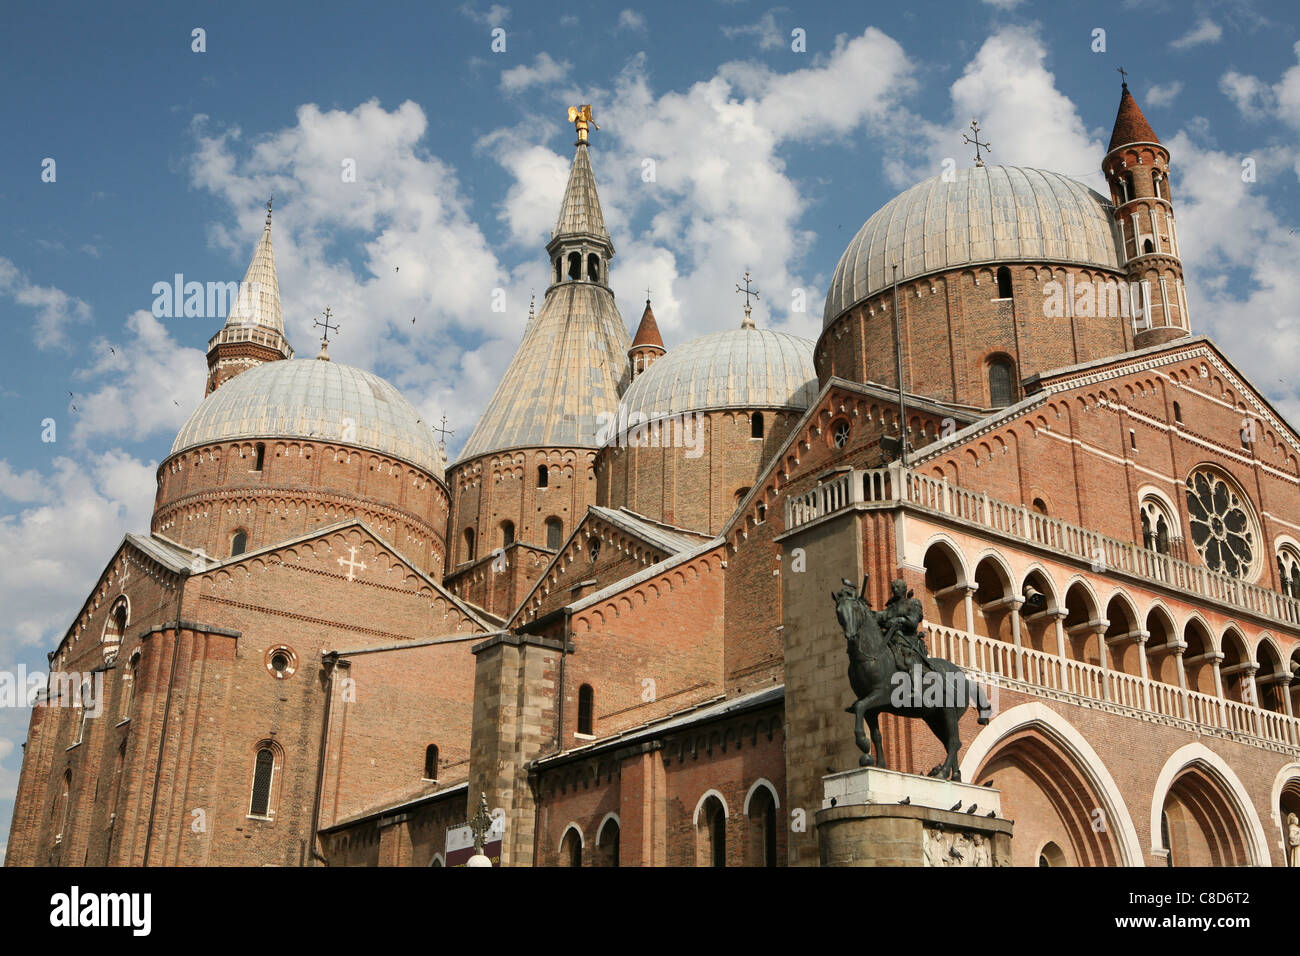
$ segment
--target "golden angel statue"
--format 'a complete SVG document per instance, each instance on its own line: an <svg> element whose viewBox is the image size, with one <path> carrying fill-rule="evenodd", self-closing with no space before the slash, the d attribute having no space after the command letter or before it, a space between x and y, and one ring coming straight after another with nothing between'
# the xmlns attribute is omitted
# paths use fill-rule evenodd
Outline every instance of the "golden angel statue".
<svg viewBox="0 0 1300 956"><path fill-rule="evenodd" d="M568 107L568 121L575 124L578 138L578 145L588 142L588 125L597 130L601 129L594 121L592 115L592 108L590 104L586 104L579 107Z"/></svg>

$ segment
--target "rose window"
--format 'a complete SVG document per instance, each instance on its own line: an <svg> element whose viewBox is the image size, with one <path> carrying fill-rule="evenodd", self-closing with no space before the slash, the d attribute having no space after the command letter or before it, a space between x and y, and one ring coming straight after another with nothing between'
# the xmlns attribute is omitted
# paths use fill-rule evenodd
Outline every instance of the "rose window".
<svg viewBox="0 0 1300 956"><path fill-rule="evenodd" d="M1237 577L1245 577L1255 562L1256 536L1248 505L1240 494L1220 476L1212 471L1202 470L1193 473L1187 480L1187 498L1192 542L1208 568Z"/></svg>

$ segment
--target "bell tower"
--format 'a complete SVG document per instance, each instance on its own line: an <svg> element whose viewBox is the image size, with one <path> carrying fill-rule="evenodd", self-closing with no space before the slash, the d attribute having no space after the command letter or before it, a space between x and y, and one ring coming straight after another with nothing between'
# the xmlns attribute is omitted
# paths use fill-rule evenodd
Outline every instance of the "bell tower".
<svg viewBox="0 0 1300 956"><path fill-rule="evenodd" d="M293 351L284 334L282 310L271 237L272 203L268 201L264 231L256 247L248 269L229 310L223 328L210 339L207 352L208 372L205 395L210 395L223 383L243 371L266 362L292 358Z"/></svg>
<svg viewBox="0 0 1300 956"><path fill-rule="evenodd" d="M1139 108L1125 81L1110 143L1102 167L1110 187L1115 220L1121 233L1129 282L1135 348L1160 344L1190 334L1183 274L1169 180L1169 155Z"/></svg>

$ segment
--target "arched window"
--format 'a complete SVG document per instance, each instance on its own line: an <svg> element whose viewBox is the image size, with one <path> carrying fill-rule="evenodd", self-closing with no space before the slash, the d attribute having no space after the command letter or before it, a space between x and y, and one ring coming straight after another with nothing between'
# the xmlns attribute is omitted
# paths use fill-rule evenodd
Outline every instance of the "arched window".
<svg viewBox="0 0 1300 956"><path fill-rule="evenodd" d="M1148 238L1143 243L1143 254L1149 254L1153 252L1153 245L1152 240Z"/></svg>
<svg viewBox="0 0 1300 956"><path fill-rule="evenodd" d="M547 549L558 551L563 543L563 528L562 521L555 517L551 517L545 521Z"/></svg>
<svg viewBox="0 0 1300 956"><path fill-rule="evenodd" d="M588 547L588 552L589 558L592 563L596 562L599 556L601 548L601 543L599 538L593 537L590 541Z"/></svg>
<svg viewBox="0 0 1300 956"><path fill-rule="evenodd" d="M995 358L989 364L988 376L989 380L990 406L996 408L1006 407L1013 402L1013 367L1011 361L1005 358Z"/></svg>
<svg viewBox="0 0 1300 956"><path fill-rule="evenodd" d="M588 684L584 684L579 688L578 703L577 732L582 734L589 735L593 734L594 696L593 688Z"/></svg>
<svg viewBox="0 0 1300 956"><path fill-rule="evenodd" d="M275 767L275 752L270 746L263 746L257 750L249 815L255 817L269 817L271 796Z"/></svg>
<svg viewBox="0 0 1300 956"><path fill-rule="evenodd" d="M580 278L582 258L580 252L571 252L568 257L568 278L571 280L576 280Z"/></svg>
<svg viewBox="0 0 1300 956"><path fill-rule="evenodd" d="M1282 593L1290 597L1300 599L1300 552L1289 545L1284 545L1278 552L1276 557Z"/></svg>
<svg viewBox="0 0 1300 956"><path fill-rule="evenodd" d="M587 260L587 281L600 282L600 258L593 253L588 255Z"/></svg>
<svg viewBox="0 0 1300 956"><path fill-rule="evenodd" d="M1124 192L1123 201L1127 202L1135 198L1135 189L1133 176L1131 172L1125 172L1121 180Z"/></svg>
<svg viewBox="0 0 1300 956"><path fill-rule="evenodd" d="M502 547L506 547L512 544L515 539L515 530L513 522L507 520L501 521L501 533Z"/></svg>
<svg viewBox="0 0 1300 956"><path fill-rule="evenodd" d="M102 647L102 655L106 663L110 664L115 661L124 639L128 623L128 602L124 595L117 599L109 613L101 639Z"/></svg>
<svg viewBox="0 0 1300 956"><path fill-rule="evenodd" d="M59 821L58 831L55 836L55 843L61 843L67 831L67 825L69 816L70 796L72 776L70 769L65 771L60 792L52 807L51 817Z"/></svg>
<svg viewBox="0 0 1300 956"><path fill-rule="evenodd" d="M536 487L541 488L547 488L549 485L549 470L545 463L537 466L537 482Z"/></svg>
<svg viewBox="0 0 1300 956"><path fill-rule="evenodd" d="M1179 403L1175 401L1173 404L1174 417L1176 422L1181 424L1183 421L1181 407Z"/></svg>
<svg viewBox="0 0 1300 956"><path fill-rule="evenodd" d="M707 844L707 865L711 867L726 867L726 812L718 799L711 796L705 803L703 810L705 833Z"/></svg>
<svg viewBox="0 0 1300 956"><path fill-rule="evenodd" d="M1012 281L1010 271L1008 267L1003 266L998 268L996 275L998 290L998 298L1003 299L1008 299L1012 298Z"/></svg>
<svg viewBox="0 0 1300 956"><path fill-rule="evenodd" d="M78 737L76 742L80 744L84 741L87 724L96 708L93 683L88 676L80 685L78 702L81 712Z"/></svg>
<svg viewBox="0 0 1300 956"><path fill-rule="evenodd" d="M435 745L431 744L426 747L424 769L424 779L429 780L436 781L438 777L439 753L439 748Z"/></svg>
<svg viewBox="0 0 1300 956"><path fill-rule="evenodd" d="M582 839L577 828L571 826L564 833L560 853L562 866L577 868L582 867Z"/></svg>
<svg viewBox="0 0 1300 956"><path fill-rule="evenodd" d="M755 412L751 417L751 438L755 438L760 439L764 437L764 419L761 412Z"/></svg>
<svg viewBox="0 0 1300 956"><path fill-rule="evenodd" d="M262 471L264 466L265 446L263 443L258 443L255 447L255 456L254 471Z"/></svg>
<svg viewBox="0 0 1300 956"><path fill-rule="evenodd" d="M1153 497L1147 497L1140 503L1140 513L1144 547L1161 554L1170 554L1170 544L1172 521L1165 508L1159 500Z"/></svg>
<svg viewBox="0 0 1300 956"><path fill-rule="evenodd" d="M735 503L738 505L750 491L750 487L741 487L735 491L733 495Z"/></svg>
<svg viewBox="0 0 1300 956"><path fill-rule="evenodd" d="M605 821L598 834L598 841L601 857L604 865L617 868L620 864L620 845L621 829L619 824L615 818L611 817Z"/></svg>
<svg viewBox="0 0 1300 956"><path fill-rule="evenodd" d="M555 261L555 282L558 283L562 280L562 257L557 257Z"/></svg>
<svg viewBox="0 0 1300 956"><path fill-rule="evenodd" d="M122 675L121 706L120 715L123 720L130 718L132 713L133 700L141 655L137 650L131 657Z"/></svg>
<svg viewBox="0 0 1300 956"><path fill-rule="evenodd" d="M247 548L248 537L246 531L240 530L235 533L232 540L231 551L231 557L236 556L244 553Z"/></svg>
<svg viewBox="0 0 1300 956"><path fill-rule="evenodd" d="M766 786L759 785L753 792L749 808L749 824L752 829L752 835L750 841L752 866L774 867L778 865L777 854L777 818L775 802L771 792Z"/></svg>
<svg viewBox="0 0 1300 956"><path fill-rule="evenodd" d="M473 561L475 556L475 534L473 528L466 528L463 533L464 545L464 561Z"/></svg>
<svg viewBox="0 0 1300 956"><path fill-rule="evenodd" d="M1037 513L1044 516L1048 514L1048 509L1046 504L1042 498L1034 498L1031 507Z"/></svg>

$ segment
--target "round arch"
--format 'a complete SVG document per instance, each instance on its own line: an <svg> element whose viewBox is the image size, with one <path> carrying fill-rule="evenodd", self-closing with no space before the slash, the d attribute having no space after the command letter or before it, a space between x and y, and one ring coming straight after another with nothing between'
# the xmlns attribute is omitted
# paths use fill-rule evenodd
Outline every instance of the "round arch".
<svg viewBox="0 0 1300 956"><path fill-rule="evenodd" d="M1110 823L1120 866L1144 866L1145 861L1134 825L1122 793L1102 761L1087 740L1062 716L1043 704L1033 702L1015 706L996 716L972 741L961 763L962 780L976 781L980 768L1002 742L1018 732L1036 726L1056 743L1075 762L1076 768L1100 798L1105 817Z"/></svg>
<svg viewBox="0 0 1300 956"><path fill-rule="evenodd" d="M921 547L922 565L924 566L925 557L932 548L940 548L952 562L956 575L958 584L964 585L972 581L972 571L966 560L964 552L958 544L950 535L940 532L930 536Z"/></svg>
<svg viewBox="0 0 1300 956"><path fill-rule="evenodd" d="M722 808L724 819L730 819L729 808L727 802L720 792L715 789L708 789L700 797L693 814L693 825L699 827L701 809L710 796L715 797L719 802Z"/></svg>
<svg viewBox="0 0 1300 956"><path fill-rule="evenodd" d="M1153 852L1166 852L1161 829L1161 818L1168 795L1180 775L1189 768L1199 768L1217 785L1231 808L1237 816L1250 865L1261 866L1269 864L1265 833L1262 824L1246 790L1235 773L1221 757L1202 743L1195 742L1184 745L1172 754L1161 769L1153 789L1150 819L1151 844Z"/></svg>
<svg viewBox="0 0 1300 956"><path fill-rule="evenodd" d="M774 806L779 810L781 805L776 789L772 783L766 778L760 778L751 785L746 795L743 806L743 816L749 817L751 800L758 789L763 788L767 789L770 793L774 802Z"/></svg>
<svg viewBox="0 0 1300 956"><path fill-rule="evenodd" d="M617 813L612 812L608 812L601 820L596 829L596 847L600 847L602 839L605 833L606 825L612 820L615 826L621 831L621 821Z"/></svg>
<svg viewBox="0 0 1300 956"><path fill-rule="evenodd" d="M581 848L585 849L585 840L583 832L580 826L575 822L570 822L561 833L557 846L562 849L570 830L576 833L579 845Z"/></svg>

